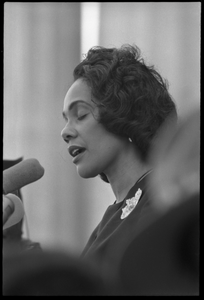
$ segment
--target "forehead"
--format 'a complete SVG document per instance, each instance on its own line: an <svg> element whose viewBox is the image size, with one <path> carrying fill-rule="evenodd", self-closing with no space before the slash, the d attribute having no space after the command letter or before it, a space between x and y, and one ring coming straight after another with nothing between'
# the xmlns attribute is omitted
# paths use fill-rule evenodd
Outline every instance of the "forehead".
<svg viewBox="0 0 204 300"><path fill-rule="evenodd" d="M79 100L82 100L87 103L93 105L93 103L91 100L91 90L87 83L81 79L77 79L72 85L69 89L65 97L64 102L64 110L68 110L71 104Z"/></svg>

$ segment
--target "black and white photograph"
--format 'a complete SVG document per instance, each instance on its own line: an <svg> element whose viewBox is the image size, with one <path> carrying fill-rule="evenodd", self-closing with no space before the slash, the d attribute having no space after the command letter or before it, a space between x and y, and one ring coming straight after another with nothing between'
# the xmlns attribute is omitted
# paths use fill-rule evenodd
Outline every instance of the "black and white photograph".
<svg viewBox="0 0 204 300"><path fill-rule="evenodd" d="M201 2L3 2L3 102L3 186L2 201L3 219L2 242L3 264L3 296L199 296L200 234L199 218L200 196L201 42Z"/></svg>

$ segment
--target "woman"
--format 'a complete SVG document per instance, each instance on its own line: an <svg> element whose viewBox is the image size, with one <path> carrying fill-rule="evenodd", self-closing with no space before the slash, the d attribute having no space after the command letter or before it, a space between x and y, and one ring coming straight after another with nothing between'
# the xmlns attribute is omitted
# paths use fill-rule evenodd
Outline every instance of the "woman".
<svg viewBox="0 0 204 300"><path fill-rule="evenodd" d="M61 134L64 140L68 145L68 151L73 158L73 162L76 166L78 174L85 179L100 175L102 179L110 184L115 197L115 202L108 207L101 221L92 234L81 256L92 260L101 268L109 268L115 271L120 263L121 257L132 238L139 229L149 204L146 181L151 169L148 160L149 153L156 138L157 131L168 117L173 115L172 120L176 121L177 117L175 104L168 92L167 84L153 67L146 65L140 55L140 51L137 46L123 45L120 49L112 48L95 47L89 50L84 60L73 70L74 82L66 94L63 109L63 114L66 124Z"/></svg>

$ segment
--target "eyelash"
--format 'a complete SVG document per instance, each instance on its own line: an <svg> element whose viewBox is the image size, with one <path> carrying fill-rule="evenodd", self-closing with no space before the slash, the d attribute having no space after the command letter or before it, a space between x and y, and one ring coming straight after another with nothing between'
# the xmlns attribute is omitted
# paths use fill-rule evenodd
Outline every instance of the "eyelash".
<svg viewBox="0 0 204 300"><path fill-rule="evenodd" d="M88 114L83 114L85 115L80 116L77 118L79 121L84 119L87 115Z"/></svg>

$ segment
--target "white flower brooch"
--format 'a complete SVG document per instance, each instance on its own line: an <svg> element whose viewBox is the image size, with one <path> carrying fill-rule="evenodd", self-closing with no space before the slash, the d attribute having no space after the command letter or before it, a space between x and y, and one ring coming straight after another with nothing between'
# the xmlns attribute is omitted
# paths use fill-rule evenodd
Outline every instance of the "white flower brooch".
<svg viewBox="0 0 204 300"><path fill-rule="evenodd" d="M142 190L139 188L135 194L135 196L130 199L126 200L126 204L127 204L122 210L121 220L122 219L126 218L129 214L130 214L137 204L142 194Z"/></svg>

